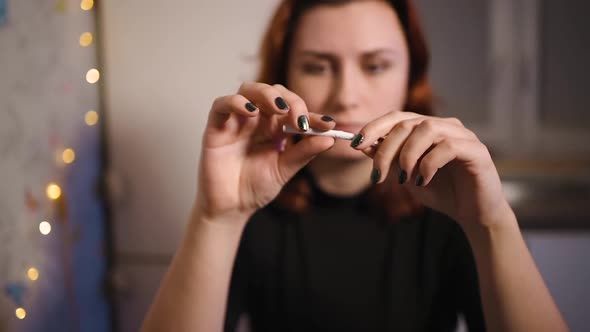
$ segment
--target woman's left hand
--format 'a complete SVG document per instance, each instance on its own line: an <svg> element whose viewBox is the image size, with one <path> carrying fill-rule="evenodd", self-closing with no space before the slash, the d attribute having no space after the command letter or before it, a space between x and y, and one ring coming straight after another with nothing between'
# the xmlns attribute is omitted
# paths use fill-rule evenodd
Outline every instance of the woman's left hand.
<svg viewBox="0 0 590 332"><path fill-rule="evenodd" d="M391 112L367 124L358 134L363 136L360 144L356 145L360 139L353 140L353 146L373 158L374 169L371 177L375 183L381 182L388 176L396 176L401 184L405 185L414 198L424 205L446 214L457 221L464 227L479 225L488 227L502 222L511 211L503 193L500 179L487 147L457 119L433 117L409 112ZM374 145L377 140L381 143Z"/></svg>

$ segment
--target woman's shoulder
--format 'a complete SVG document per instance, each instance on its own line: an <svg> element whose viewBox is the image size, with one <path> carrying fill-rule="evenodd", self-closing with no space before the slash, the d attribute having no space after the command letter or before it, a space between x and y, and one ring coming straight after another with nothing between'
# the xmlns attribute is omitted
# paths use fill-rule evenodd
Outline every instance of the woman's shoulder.
<svg viewBox="0 0 590 332"><path fill-rule="evenodd" d="M395 224L394 233L396 233L396 239L410 247L418 246L422 250L440 258L440 255L445 255L454 251L458 248L465 248L467 241L462 229L457 222L448 216L435 210L429 209L425 209L418 215L406 218L400 222Z"/></svg>
<svg viewBox="0 0 590 332"><path fill-rule="evenodd" d="M282 222L287 222L293 218L292 214L285 210L277 207L273 205L268 205L258 210L258 211L251 216L246 227L246 229L266 232L271 231L278 231L280 227Z"/></svg>
<svg viewBox="0 0 590 332"><path fill-rule="evenodd" d="M472 255L472 251L468 240L462 228L455 220L444 214L433 210L430 211L431 215L425 220L428 230L425 235L425 243L436 243L436 250L440 250L440 254L446 256L452 260L459 258L464 259L469 259Z"/></svg>
<svg viewBox="0 0 590 332"><path fill-rule="evenodd" d="M458 223L448 216L438 211L426 208L420 214L404 218L402 220L390 222L395 232L402 236L419 236L421 240L431 244L446 245L449 241L453 241L464 238L464 234ZM275 238L288 223L298 221L297 216L292 212L272 205L268 205L255 213L250 219L244 232L246 236L255 240L265 242L265 239Z"/></svg>
<svg viewBox="0 0 590 332"><path fill-rule="evenodd" d="M462 233L462 229L456 221L447 215L432 209L428 209L424 218L423 221L430 231L438 234L442 234L450 236L456 236Z"/></svg>
<svg viewBox="0 0 590 332"><path fill-rule="evenodd" d="M428 233L436 234L440 237L449 236L455 236L462 233L462 229L455 220L444 214L432 209L426 208L419 214L403 218L398 221L391 222L400 232L404 229L416 231L419 229ZM276 232L280 231L282 225L297 220L297 216L292 212L272 205L269 205L259 210L249 219L246 229L251 232Z"/></svg>
<svg viewBox="0 0 590 332"><path fill-rule="evenodd" d="M444 214L435 210L429 208L425 208L419 213L412 216L402 218L399 222L394 222L398 231L403 231L403 229L407 229L407 231L418 232L434 235L438 238L445 238L448 236L455 236L463 231L455 220Z"/></svg>
<svg viewBox="0 0 590 332"><path fill-rule="evenodd" d="M251 216L246 225L242 237L241 241L259 245L267 245L275 242L287 222L293 218L292 214L288 213L288 212L270 205L260 209Z"/></svg>

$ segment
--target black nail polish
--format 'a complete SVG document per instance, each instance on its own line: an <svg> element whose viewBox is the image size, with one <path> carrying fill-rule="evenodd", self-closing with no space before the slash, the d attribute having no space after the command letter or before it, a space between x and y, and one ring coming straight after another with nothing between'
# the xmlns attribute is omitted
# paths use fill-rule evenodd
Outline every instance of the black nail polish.
<svg viewBox="0 0 590 332"><path fill-rule="evenodd" d="M404 184L407 180L407 174L405 170L401 170L399 173L399 184Z"/></svg>
<svg viewBox="0 0 590 332"><path fill-rule="evenodd" d="M377 168L373 168L371 175L371 180L373 184L377 184L379 181L381 177L381 173L379 169Z"/></svg>
<svg viewBox="0 0 590 332"><path fill-rule="evenodd" d="M307 131L309 128L309 121L307 117L308 116L302 115L298 117L297 122L299 128L303 131Z"/></svg>
<svg viewBox="0 0 590 332"><path fill-rule="evenodd" d="M325 115L321 117L321 120L325 122L335 122L335 121L332 117Z"/></svg>
<svg viewBox="0 0 590 332"><path fill-rule="evenodd" d="M351 147L355 148L360 145L363 141L364 140L364 136L360 133L353 138L353 139L351 143Z"/></svg>
<svg viewBox="0 0 590 332"><path fill-rule="evenodd" d="M305 115L300 115L297 119L297 127L298 125L300 130L307 131L309 130L309 121Z"/></svg>
<svg viewBox="0 0 590 332"><path fill-rule="evenodd" d="M422 186L423 182L424 184L424 180L423 176L419 175L416 180L416 186Z"/></svg>
<svg viewBox="0 0 590 332"><path fill-rule="evenodd" d="M287 104L283 98L282 97L278 97L275 99L275 103L278 108L282 110L287 110L289 108Z"/></svg>
<svg viewBox="0 0 590 332"><path fill-rule="evenodd" d="M245 104L245 107L249 112L253 112L257 110L257 108L253 103L249 102Z"/></svg>
<svg viewBox="0 0 590 332"><path fill-rule="evenodd" d="M299 134L295 134L293 137L293 143L296 144L302 140L303 138L303 136Z"/></svg>

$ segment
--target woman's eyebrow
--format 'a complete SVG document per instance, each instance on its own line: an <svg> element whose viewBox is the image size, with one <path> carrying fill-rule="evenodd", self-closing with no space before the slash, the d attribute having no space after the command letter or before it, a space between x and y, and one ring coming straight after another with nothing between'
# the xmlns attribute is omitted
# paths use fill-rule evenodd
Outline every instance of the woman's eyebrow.
<svg viewBox="0 0 590 332"><path fill-rule="evenodd" d="M309 50L305 50L298 52L298 55L318 58L324 60L333 61L337 59L338 57L334 54L326 52L317 51Z"/></svg>
<svg viewBox="0 0 590 332"><path fill-rule="evenodd" d="M332 53L320 51L310 50L304 50L297 53L298 55L303 56L307 56L316 58L324 60L333 61L339 58L337 55ZM397 55L399 53L395 49L389 48L380 48L371 50L360 53L362 58L368 58L383 54Z"/></svg>
<svg viewBox="0 0 590 332"><path fill-rule="evenodd" d="M398 53L395 49L389 48L381 48L377 49L365 52L361 55L364 57L373 57L378 55L385 54L397 55Z"/></svg>

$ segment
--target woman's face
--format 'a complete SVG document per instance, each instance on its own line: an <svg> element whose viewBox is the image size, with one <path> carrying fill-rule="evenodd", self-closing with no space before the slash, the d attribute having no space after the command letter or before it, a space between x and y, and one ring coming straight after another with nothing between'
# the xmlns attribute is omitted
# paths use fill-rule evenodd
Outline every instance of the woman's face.
<svg viewBox="0 0 590 332"><path fill-rule="evenodd" d="M325 5L312 8L303 15L295 32L288 65L288 88L302 97L310 111L332 116L337 122L337 129L357 133L367 123L391 111L401 111L405 103L409 68L408 50L401 25L395 12L389 4L384 1L356 1L341 5ZM334 147L321 156L333 159L356 159L365 158L364 154L350 147L350 141L337 140Z"/></svg>

